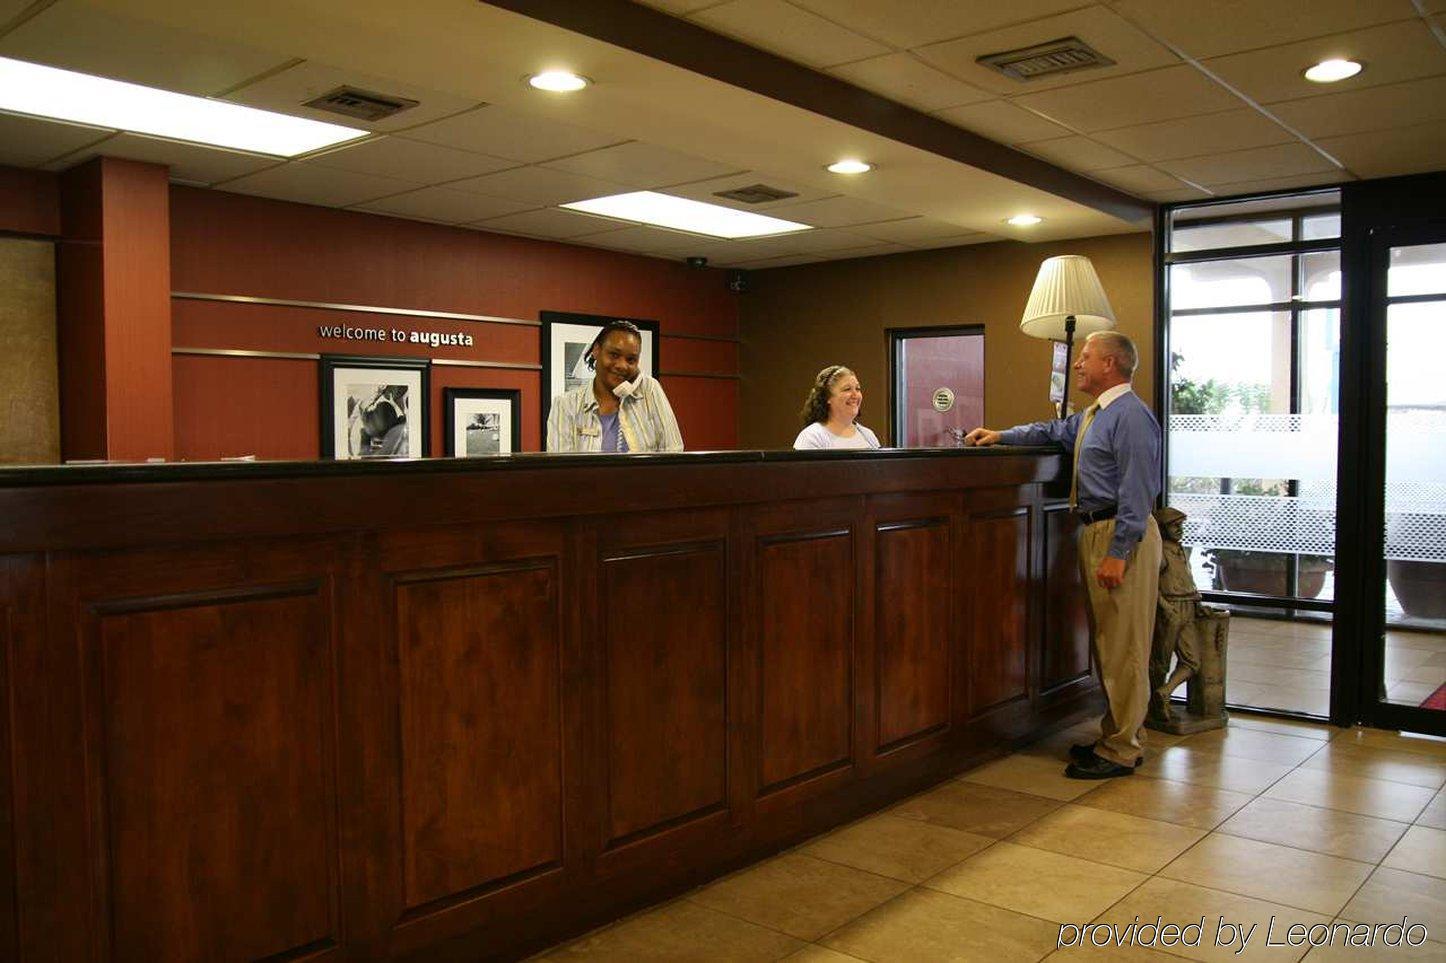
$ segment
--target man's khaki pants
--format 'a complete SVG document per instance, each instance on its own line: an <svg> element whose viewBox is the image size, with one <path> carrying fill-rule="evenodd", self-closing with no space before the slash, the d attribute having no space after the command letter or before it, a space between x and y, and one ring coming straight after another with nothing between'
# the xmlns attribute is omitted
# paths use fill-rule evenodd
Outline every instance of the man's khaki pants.
<svg viewBox="0 0 1446 963"><path fill-rule="evenodd" d="M1143 756L1144 722L1148 707L1150 691L1148 667L1157 601L1157 590L1162 553L1161 538L1154 518L1148 518L1144 537L1128 556L1122 584L1116 589L1105 589L1099 583L1095 572L1108 551L1115 529L1115 520L1105 520L1081 526L1078 538L1081 574L1087 588L1091 621L1091 644L1107 700L1107 709L1101 721L1101 737L1094 747L1096 754L1119 765L1132 766Z"/></svg>

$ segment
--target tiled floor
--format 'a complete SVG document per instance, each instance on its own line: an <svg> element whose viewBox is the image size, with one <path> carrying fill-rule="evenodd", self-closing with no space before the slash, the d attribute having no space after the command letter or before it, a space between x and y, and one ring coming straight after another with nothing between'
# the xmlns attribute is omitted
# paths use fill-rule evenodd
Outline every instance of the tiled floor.
<svg viewBox="0 0 1446 963"><path fill-rule="evenodd" d="M1181 738L1152 735L1146 762L1134 776L1098 783L1067 780L1062 775L1065 747L1091 737L1092 723L1081 724L850 825L544 954L547 960L646 961L973 961L1000 963L1081 957L1106 960L1446 960L1446 741L1237 715L1228 729ZM1415 949L1265 945L1269 920L1278 945L1290 923L1397 923L1404 916L1425 926L1430 939ZM1130 922L1204 923L1198 946L1059 948L1061 924ZM1226 924L1258 925L1245 949L1213 942L1230 936Z"/></svg>
<svg viewBox="0 0 1446 963"><path fill-rule="evenodd" d="M1257 619L1237 616L1231 619L1227 679L1227 700L1233 705L1298 712L1324 716L1329 712L1331 629L1328 624ZM1446 681L1446 633L1387 631L1385 669L1388 701L1417 706Z"/></svg>

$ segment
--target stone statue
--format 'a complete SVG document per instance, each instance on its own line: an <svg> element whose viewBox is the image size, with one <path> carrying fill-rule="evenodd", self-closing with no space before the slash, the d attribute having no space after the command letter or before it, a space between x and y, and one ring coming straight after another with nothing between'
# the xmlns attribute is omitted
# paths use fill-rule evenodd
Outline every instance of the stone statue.
<svg viewBox="0 0 1446 963"><path fill-rule="evenodd" d="M1162 565L1150 664L1151 697L1146 725L1156 730L1180 734L1224 727L1229 719L1225 709L1225 677L1229 622L1229 611L1203 603L1190 571L1187 554L1181 544L1186 514L1169 507L1153 512L1162 537ZM1175 713L1169 696L1184 681L1188 687L1185 714Z"/></svg>

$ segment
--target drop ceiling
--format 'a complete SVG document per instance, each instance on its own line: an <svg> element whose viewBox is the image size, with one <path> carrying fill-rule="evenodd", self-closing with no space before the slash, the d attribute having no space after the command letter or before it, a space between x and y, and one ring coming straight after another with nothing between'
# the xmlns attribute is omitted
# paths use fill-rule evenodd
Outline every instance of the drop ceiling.
<svg viewBox="0 0 1446 963"><path fill-rule="evenodd" d="M156 0L0 0L0 54L328 121L340 119L300 105L343 84L417 100L419 106L370 125L364 140L289 161L100 129L0 114L0 163L59 171L101 154L167 164L179 183L672 258L707 256L714 265L758 268L1008 239L1050 240L1148 229L1091 205L754 91L500 7L466 0L418 0L404 7L381 0L301 0L205 5ZM1185 200L1441 169L1446 160L1446 0L1113 0L1097 4L1057 0L649 0L656 17L677 17L1149 202ZM817 230L782 237L726 242L557 210L560 203L637 189L656 189L809 223ZM978 65L978 56L1076 35L1116 63L1021 83ZM578 95L549 95L525 86L527 73L564 65L597 81ZM1339 85L1319 86L1300 78L1302 68L1332 55L1365 61L1365 72ZM795 196L756 205L719 199L715 192L762 183ZM847 179L821 169L840 156L862 156L879 165L872 174ZM1003 219L1027 209L1047 219L1035 229L1010 228Z"/></svg>

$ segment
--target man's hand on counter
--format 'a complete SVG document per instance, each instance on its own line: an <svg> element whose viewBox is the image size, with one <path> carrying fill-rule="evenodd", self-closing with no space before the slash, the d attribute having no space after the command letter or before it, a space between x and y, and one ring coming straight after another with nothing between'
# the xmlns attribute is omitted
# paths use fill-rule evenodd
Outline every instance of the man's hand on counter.
<svg viewBox="0 0 1446 963"><path fill-rule="evenodd" d="M980 427L972 430L964 436L964 443L966 447L979 446L991 446L999 443L1001 436L1000 432Z"/></svg>

